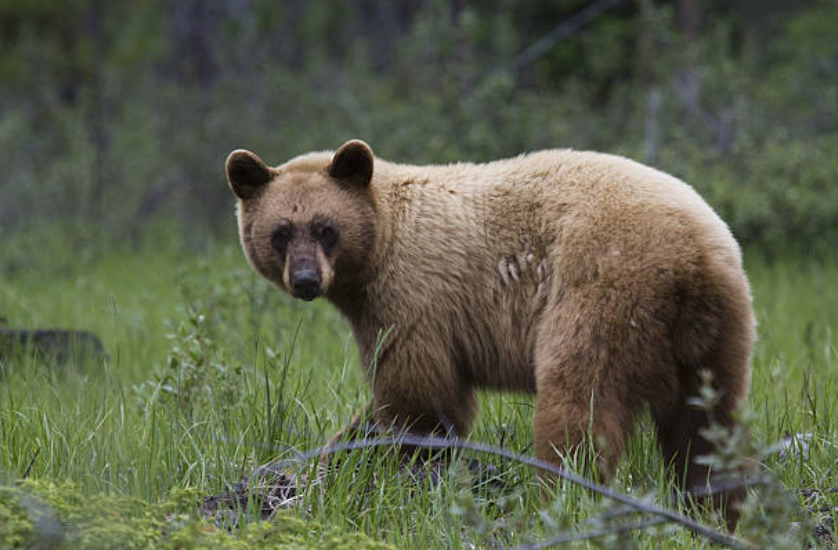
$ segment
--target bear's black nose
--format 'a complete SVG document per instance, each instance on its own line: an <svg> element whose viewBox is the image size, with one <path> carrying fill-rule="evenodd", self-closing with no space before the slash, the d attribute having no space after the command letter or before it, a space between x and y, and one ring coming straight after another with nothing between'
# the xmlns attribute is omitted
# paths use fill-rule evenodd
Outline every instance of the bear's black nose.
<svg viewBox="0 0 838 550"><path fill-rule="evenodd" d="M294 295L306 301L310 301L317 297L320 291L321 280L317 271L313 269L304 269L293 272L291 276L291 284Z"/></svg>

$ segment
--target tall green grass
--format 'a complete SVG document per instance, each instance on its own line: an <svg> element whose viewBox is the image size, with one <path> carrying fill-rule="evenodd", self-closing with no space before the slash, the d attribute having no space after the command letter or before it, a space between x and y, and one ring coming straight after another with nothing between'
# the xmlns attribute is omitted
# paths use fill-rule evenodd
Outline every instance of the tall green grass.
<svg viewBox="0 0 838 550"><path fill-rule="evenodd" d="M208 495L229 489L259 465L275 460L292 460L298 452L321 445L368 401L349 327L328 304L295 302L254 275L233 242L190 247L179 243L145 245L129 250L77 254L47 243L29 258L18 248L0 250L0 315L15 328L69 328L90 330L101 336L110 357L103 361L76 361L59 366L47 358L20 354L6 358L5 373L0 380L0 482L7 484L21 477L31 465L31 478L70 481L84 492L128 495L157 503L176 488L193 487ZM467 548L471 542L514 544L546 536L557 528L582 525L608 504L576 487L560 484L547 502L535 474L523 466L492 457L480 457L482 471L470 472L464 462L435 476L412 481L387 454L361 450L346 457L347 466L331 480L312 489L297 512L325 523L362 531L405 548ZM754 356L751 407L755 413L754 436L766 445L792 434L806 434L784 454L775 453L763 464L790 490L837 487L835 418L838 387L838 265L834 261L789 259L768 261L754 254L746 259L761 333ZM472 439L532 455L532 398L513 394L484 394ZM676 506L648 421L641 421L613 482L616 488ZM705 544L681 530L666 527L637 538L642 547L693 548ZM813 504L834 505L835 494L822 493ZM307 465L298 466L302 476L312 473Z"/></svg>

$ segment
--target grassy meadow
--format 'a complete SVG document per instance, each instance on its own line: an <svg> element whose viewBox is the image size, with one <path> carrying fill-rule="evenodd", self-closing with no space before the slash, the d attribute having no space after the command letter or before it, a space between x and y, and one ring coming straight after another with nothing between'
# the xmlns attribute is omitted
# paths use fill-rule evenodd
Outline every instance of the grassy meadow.
<svg viewBox="0 0 838 550"><path fill-rule="evenodd" d="M0 485L13 485L31 466L30 479L70 483L84 495L117 495L157 504L184 487L206 496L227 490L258 465L294 456L324 443L368 398L349 327L325 301L295 302L253 275L233 239L192 245L160 238L130 249L111 249L106 253L64 246L59 239L13 243L0 247L0 314L9 328L83 328L100 336L110 357L103 361L76 361L60 366L45 358L21 354L7 358L0 384ZM838 486L836 420L838 411L838 264L834 260L772 259L746 253L746 267L752 283L760 337L754 356L751 398L754 437L761 446L773 445L789 434L801 434L796 443L767 457L762 467L787 491L789 504L766 503L755 515L767 514L777 531L775 542L824 519L805 510L838 505L838 495L827 490ZM477 454L485 472L476 474L463 465L447 469L437 482L409 481L382 452L356 451L336 478L313 488L298 499L293 514L409 549L495 547L540 541L559 529L591 527L612 504L571 485L559 485L545 501L536 476L526 466ZM532 455L531 399L525 396L485 394L472 440ZM677 508L646 420L629 445L612 487ZM667 525L624 540L604 539L608 547L671 548L711 547L709 542ZM595 541L574 543L579 548L597 547ZM800 489L825 489L820 494Z"/></svg>

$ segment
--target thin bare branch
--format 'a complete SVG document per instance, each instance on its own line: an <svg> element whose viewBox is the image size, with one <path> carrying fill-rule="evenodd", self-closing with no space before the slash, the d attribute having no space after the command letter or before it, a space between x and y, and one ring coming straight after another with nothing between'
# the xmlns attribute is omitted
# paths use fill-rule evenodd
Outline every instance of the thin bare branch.
<svg viewBox="0 0 838 550"><path fill-rule="evenodd" d="M304 461L350 450L386 446L409 445L433 450L456 449L485 453L506 458L555 475L560 478L585 488L593 492L636 509L640 512L656 516L680 525L695 534L700 535L722 546L738 550L750 550L755 548L748 543L730 535L721 533L710 526L704 525L690 518L648 502L616 491L548 462L484 444L465 441L458 438L446 438L430 436L418 436L410 434L379 437L334 444L325 449L318 449L301 454L297 460ZM750 481L738 486L745 486L754 482Z"/></svg>
<svg viewBox="0 0 838 550"><path fill-rule="evenodd" d="M622 0L598 0L573 15L562 21L548 33L522 51L515 57L514 64L517 69L530 64L552 48L560 41L585 26L606 10L622 2Z"/></svg>
<svg viewBox="0 0 838 550"><path fill-rule="evenodd" d="M26 479L29 475L34 464L40 452L40 447L38 447L35 452L26 469L24 473L23 474L22 479Z"/></svg>
<svg viewBox="0 0 838 550"><path fill-rule="evenodd" d="M640 530L669 521L666 518L658 517L617 525L616 525L590 531L573 533L571 532L563 532L544 541L512 547L505 547L500 550L538 550L567 543L604 537L613 534L630 531Z"/></svg>

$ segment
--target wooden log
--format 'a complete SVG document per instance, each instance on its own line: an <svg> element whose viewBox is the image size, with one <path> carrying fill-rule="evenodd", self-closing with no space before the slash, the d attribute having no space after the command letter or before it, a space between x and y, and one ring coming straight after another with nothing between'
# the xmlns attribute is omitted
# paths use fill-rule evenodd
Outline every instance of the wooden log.
<svg viewBox="0 0 838 550"><path fill-rule="evenodd" d="M108 356L100 339L94 334L88 331L53 329L18 329L0 328L0 361L19 353L48 357L58 364L67 364L72 358L106 359Z"/></svg>

